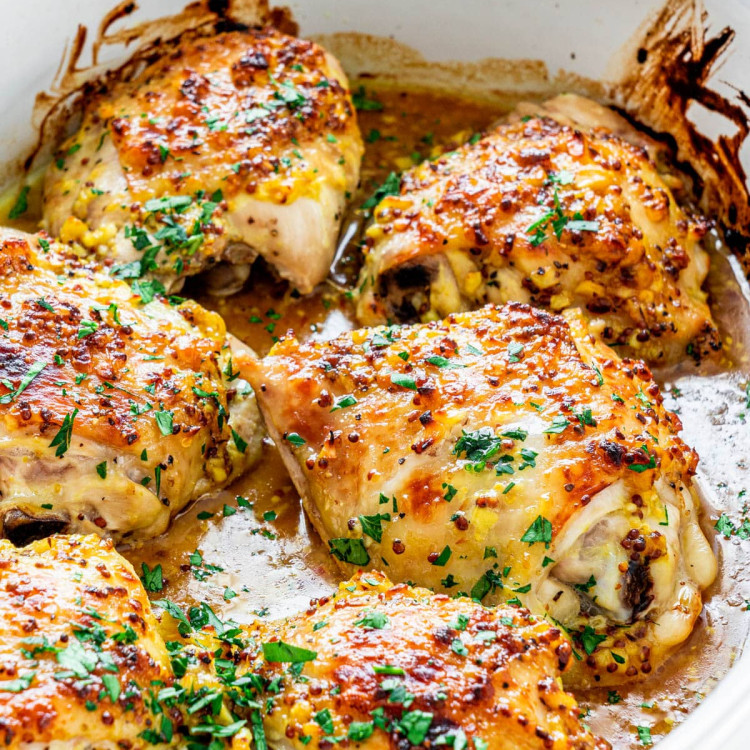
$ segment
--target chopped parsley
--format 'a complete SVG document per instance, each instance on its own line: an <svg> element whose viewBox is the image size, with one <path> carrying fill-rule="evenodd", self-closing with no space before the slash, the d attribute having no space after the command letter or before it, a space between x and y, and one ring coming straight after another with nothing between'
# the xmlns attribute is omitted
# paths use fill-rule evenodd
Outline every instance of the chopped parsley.
<svg viewBox="0 0 750 750"><path fill-rule="evenodd" d="M388 664L384 665L373 665L373 670L375 674L391 675L396 676L404 676L405 672L403 668L393 665Z"/></svg>
<svg viewBox="0 0 750 750"><path fill-rule="evenodd" d="M156 296L165 294L165 288L163 284L157 280L153 279L136 279L131 286L133 292L140 297L142 305L149 304Z"/></svg>
<svg viewBox="0 0 750 750"><path fill-rule="evenodd" d="M646 444L642 444L641 448L645 453L648 458L648 463L633 463L628 466L629 469L638 473L639 473L656 468L656 459L655 455L651 454Z"/></svg>
<svg viewBox="0 0 750 750"><path fill-rule="evenodd" d="M525 448L521 448L520 454L522 461L518 468L520 472L521 471L528 467L535 468L536 466L536 458L538 455L538 453L532 450Z"/></svg>
<svg viewBox="0 0 750 750"><path fill-rule="evenodd" d="M148 212L156 213L157 212L166 212L173 211L180 213L186 209L192 204L193 200L192 196L168 196L160 198L152 199L145 202L144 209Z"/></svg>
<svg viewBox="0 0 750 750"><path fill-rule="evenodd" d="M496 436L491 427L484 427L477 430L466 432L468 431L462 430L462 435L458 440L452 452L454 456L463 453L467 459L474 462L486 462L499 451L502 441L500 437Z"/></svg>
<svg viewBox="0 0 750 750"><path fill-rule="evenodd" d="M589 593L590 589L596 586L597 582L595 578L592 574L586 583L582 584L573 584L574 588L585 593Z"/></svg>
<svg viewBox="0 0 750 750"><path fill-rule="evenodd" d="M360 627L372 629L384 629L389 622L389 618L384 613L374 610L364 613L354 624Z"/></svg>
<svg viewBox="0 0 750 750"><path fill-rule="evenodd" d="M452 552L450 546L446 545L436 559L432 561L432 565L442 567L446 565L451 556Z"/></svg>
<svg viewBox="0 0 750 750"><path fill-rule="evenodd" d="M574 412L574 415L579 421L582 426L596 426L597 424L596 420L593 417L592 411L590 408L586 408L579 412Z"/></svg>
<svg viewBox="0 0 750 750"><path fill-rule="evenodd" d="M347 738L355 742L361 742L369 738L374 733L374 722L362 722L354 721L350 723L347 732Z"/></svg>
<svg viewBox="0 0 750 750"><path fill-rule="evenodd" d="M446 501L449 502L455 497L458 491L455 487L447 483L443 483L442 488L446 490L445 495L443 496Z"/></svg>
<svg viewBox="0 0 750 750"><path fill-rule="evenodd" d="M405 712L395 726L404 734L411 745L416 746L421 745L424 741L426 737L433 720L433 714L419 710Z"/></svg>
<svg viewBox="0 0 750 750"><path fill-rule="evenodd" d="M470 592L471 597L481 602L487 594L494 593L497 588L505 588L500 574L493 569L489 569L479 578L472 588Z"/></svg>
<svg viewBox="0 0 750 750"><path fill-rule="evenodd" d="M274 98L284 103L289 109L294 110L301 108L306 104L307 98L304 93L291 82L281 82L277 81L271 76L269 76L271 81L275 86Z"/></svg>
<svg viewBox="0 0 750 750"><path fill-rule="evenodd" d="M362 111L381 111L384 109L384 105L379 101L373 98L368 97L366 90L364 86L360 86L356 91L352 92L352 101L356 109Z"/></svg>
<svg viewBox="0 0 750 750"><path fill-rule="evenodd" d="M535 248L547 239L547 231L551 228L557 239L561 239L563 230L567 228L570 231L589 231L594 232L598 231L600 225L598 221L586 221L579 212L574 213L572 218L564 214L556 187L554 193L555 207L547 211L539 218L526 228L526 234L532 235L529 241Z"/></svg>
<svg viewBox="0 0 750 750"><path fill-rule="evenodd" d="M392 195L398 195L400 191L400 176L394 172L391 172L380 186L378 186L372 195L362 203L361 209L368 210L376 206L386 197Z"/></svg>
<svg viewBox="0 0 750 750"><path fill-rule="evenodd" d="M378 543L382 541L383 528L381 524L383 520L390 521L391 515L388 513L369 515L365 515L359 516L359 520L362 527L363 534L368 536Z"/></svg>
<svg viewBox="0 0 750 750"><path fill-rule="evenodd" d="M269 662L286 663L302 663L314 660L317 656L317 652L313 651L280 641L261 643L264 659Z"/></svg>
<svg viewBox="0 0 750 750"><path fill-rule="evenodd" d="M544 543L546 548L549 548L549 545L552 540L552 525L550 521L543 516L539 515L532 523L521 538L521 541L531 545L539 542Z"/></svg>
<svg viewBox="0 0 750 750"><path fill-rule="evenodd" d="M357 404L357 400L353 395L349 394L341 397L337 399L330 411L334 412Z"/></svg>
<svg viewBox="0 0 750 750"><path fill-rule="evenodd" d="M328 541L331 554L341 561L352 564L362 566L370 563L370 557L362 539L342 538L335 538Z"/></svg>
<svg viewBox="0 0 750 750"><path fill-rule="evenodd" d="M314 721L318 724L325 734L330 735L334 734L334 723L329 709L325 708L314 715Z"/></svg>
<svg viewBox="0 0 750 750"><path fill-rule="evenodd" d="M79 340L91 335L96 332L98 328L98 324L94 321L90 320L85 320L80 323L77 335L77 337Z"/></svg>
<svg viewBox="0 0 750 750"><path fill-rule="evenodd" d="M570 425L570 421L562 415L559 415L554 417L551 425L547 429L543 431L545 435L546 434L560 434Z"/></svg>
<svg viewBox="0 0 750 750"><path fill-rule="evenodd" d="M247 448L248 444L234 429L230 428L231 430L232 439L238 451L243 454L245 453Z"/></svg>
<svg viewBox="0 0 750 750"><path fill-rule="evenodd" d="M18 385L15 389L10 388L10 392L0 396L0 404L6 404L11 402L27 388L31 383L45 368L47 364L43 362L34 362L31 366Z"/></svg>
<svg viewBox="0 0 750 750"><path fill-rule="evenodd" d="M504 437L515 440L519 440L523 442L528 436L528 432L519 428L515 428L501 433L501 436Z"/></svg>
<svg viewBox="0 0 750 750"><path fill-rule="evenodd" d="M395 385L411 390L417 390L417 387L414 378L408 375L403 374L399 373L391 373L391 382Z"/></svg>
<svg viewBox="0 0 750 750"><path fill-rule="evenodd" d="M161 564L156 564L152 570L146 563L141 563L142 574L140 578L146 590L152 592L161 592L163 588L163 581L162 568Z"/></svg>
<svg viewBox="0 0 750 750"><path fill-rule="evenodd" d="M451 644L451 650L456 654L462 656L467 656L469 652L466 646L460 638L455 638Z"/></svg>
<svg viewBox="0 0 750 750"><path fill-rule="evenodd" d="M524 350L524 346L519 342L514 341L509 344L508 348L509 362L512 363L516 363L520 361L520 356Z"/></svg>
<svg viewBox="0 0 750 750"><path fill-rule="evenodd" d="M75 418L78 413L78 409L76 408L65 416L60 428L49 445L49 447L56 447L55 457L62 457L69 448L72 436L73 425Z"/></svg>
<svg viewBox="0 0 750 750"><path fill-rule="evenodd" d="M596 632L591 626L587 625L578 635L580 641L587 655L592 655L600 643L607 640L607 636L598 634Z"/></svg>
<svg viewBox="0 0 750 750"><path fill-rule="evenodd" d="M173 424L173 412L166 410L163 410L154 412L154 417L160 431L163 436L169 436L173 434L174 427Z"/></svg>
<svg viewBox="0 0 750 750"><path fill-rule="evenodd" d="M746 519L742 521L741 525L737 526L730 518L727 514L723 513L719 518L714 526L717 531L722 534L728 539L735 534L739 539L744 540L750 538L750 520Z"/></svg>
<svg viewBox="0 0 750 750"><path fill-rule="evenodd" d="M15 679L0 682L0 692L7 692L18 693L30 687L36 673L34 670L28 673Z"/></svg>
<svg viewBox="0 0 750 750"><path fill-rule="evenodd" d="M651 734L651 728L644 726L637 726L636 728L639 740L643 746L651 746L653 742Z"/></svg>
<svg viewBox="0 0 750 750"><path fill-rule="evenodd" d="M443 356L435 355L426 358L426 362L435 366L441 369L461 369L467 366L453 361Z"/></svg>
<svg viewBox="0 0 750 750"><path fill-rule="evenodd" d="M8 218L12 220L20 217L28 210L28 195L30 190L30 186L26 185L21 188L14 204L8 214Z"/></svg>

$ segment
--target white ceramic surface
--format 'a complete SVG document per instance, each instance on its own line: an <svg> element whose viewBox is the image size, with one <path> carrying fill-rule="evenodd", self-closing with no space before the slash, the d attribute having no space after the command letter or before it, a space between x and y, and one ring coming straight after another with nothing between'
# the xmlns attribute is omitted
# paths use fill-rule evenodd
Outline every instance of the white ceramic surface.
<svg viewBox="0 0 750 750"><path fill-rule="evenodd" d="M657 0L424 0L286 0L305 35L355 30L394 38L418 50L429 60L478 60L486 57L535 58L545 60L552 75L562 68L595 79L608 79L618 74L616 52L662 3ZM104 12L113 4L105 0L0 0L3 13L0 65L5 72L0 87L0 181L7 179L20 154L25 154L34 145L35 133L29 125L35 94L51 85L63 51L73 38L79 22L95 30ZM732 671L682 725L659 744L660 750L747 750L750 746L750 654L747 648ZM750 0L715 0L707 3L710 32L728 25L738 32L730 53L710 84L719 92L730 95L733 87L750 89ZM184 5L183 0L140 0L137 12L114 27L174 13ZM102 62L110 64L126 57L125 49L109 49ZM720 118L713 118L705 124L713 132L730 131ZM742 154L750 164L750 146Z"/></svg>

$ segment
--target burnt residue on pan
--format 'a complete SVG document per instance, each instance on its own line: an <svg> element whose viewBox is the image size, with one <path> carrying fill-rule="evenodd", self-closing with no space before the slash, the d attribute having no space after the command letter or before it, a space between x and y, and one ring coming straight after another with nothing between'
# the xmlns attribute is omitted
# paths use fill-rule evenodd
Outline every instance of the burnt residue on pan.
<svg viewBox="0 0 750 750"><path fill-rule="evenodd" d="M695 176L694 187L702 209L707 215L717 218L724 225L727 242L742 260L746 273L750 274L750 203L745 171L740 159L740 152L750 131L750 96L735 88L730 99L709 86L735 39L735 32L727 26L713 35L708 34L708 15L699 0L669 0L615 59L625 72L611 87L612 100L639 123L669 138L679 161ZM734 132L730 135L720 135L714 140L701 131L691 120L688 111L694 104L724 118Z"/></svg>

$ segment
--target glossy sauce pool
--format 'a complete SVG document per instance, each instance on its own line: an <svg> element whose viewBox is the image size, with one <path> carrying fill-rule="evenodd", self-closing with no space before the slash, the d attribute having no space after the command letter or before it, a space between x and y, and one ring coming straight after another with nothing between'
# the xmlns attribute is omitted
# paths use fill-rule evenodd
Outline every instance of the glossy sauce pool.
<svg viewBox="0 0 750 750"><path fill-rule="evenodd" d="M679 414L684 426L683 438L701 454L698 483L705 502L704 526L720 558L720 575L706 597L705 610L691 638L661 670L629 689L589 691L577 696L590 726L619 749L642 747L637 727L649 727L654 742L683 720L727 671L742 649L750 624L750 577L744 569L750 546L750 521L743 531L745 488L750 489L750 398L747 387L749 368L745 336L750 336L748 288L736 262L717 243L708 282L714 315L724 336L725 354L720 362L655 373L668 397L667 406ZM184 511L165 536L123 552L137 567L162 565L165 588L151 596L169 598L183 606L205 600L224 617L245 623L259 616L273 618L304 610L312 598L330 593L339 576L324 546L304 517L298 496L273 444L266 440L259 468L228 489ZM351 202L357 207L387 175L461 144L503 114L496 106L430 90L403 90L371 80L355 82L352 89L359 92L359 120L366 146L361 189ZM358 239L363 213L353 210L345 223L340 252L331 278L313 296L302 299L260 267L243 292L222 300L200 295L197 283L183 292L222 314L230 331L264 356L278 336L291 329L298 338L329 337L355 325L350 297L358 267ZM741 532L728 539L712 530L723 512ZM18 227L34 230L28 219Z"/></svg>

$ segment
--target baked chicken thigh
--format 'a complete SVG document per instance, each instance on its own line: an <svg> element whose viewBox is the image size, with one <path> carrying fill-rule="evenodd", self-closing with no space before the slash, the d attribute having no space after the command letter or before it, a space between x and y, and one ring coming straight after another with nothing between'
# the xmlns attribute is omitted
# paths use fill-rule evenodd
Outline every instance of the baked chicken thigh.
<svg viewBox="0 0 750 750"><path fill-rule="evenodd" d="M244 720L252 727L256 748L269 746L277 750L329 747L335 738L351 746L381 750L449 744L481 750L591 750L610 747L582 726L575 698L561 690L557 677L572 660L572 648L559 629L518 608L488 609L468 599L456 600L402 584L394 586L382 573L361 573L304 613L277 623L260 622L243 633L252 637L241 649L224 622L214 620L192 635L185 652L200 672L207 658L218 654L216 684L223 692L238 724ZM218 645L205 637L216 629L222 634Z"/></svg>
<svg viewBox="0 0 750 750"><path fill-rule="evenodd" d="M257 255L304 294L325 278L333 257L345 196L356 187L363 148L345 77L337 61L319 46L269 29L226 32L215 36L186 35L172 46L162 45L157 56L131 76L104 86L87 97L81 129L63 145L47 172L44 188L44 216L48 232L115 262L113 273L120 278L156 277L170 291L178 290L186 276L221 266L209 280L216 293L229 294L243 284Z"/></svg>
<svg viewBox="0 0 750 750"><path fill-rule="evenodd" d="M697 359L720 348L720 340L701 288L708 271L708 257L700 243L709 226L703 218L690 215L676 203L673 192L682 186L678 178L659 169L646 148L650 143L610 110L580 97L564 96L540 106L528 105L482 138L403 174L397 194L385 197L374 211L374 221L367 231L366 261L361 274L358 316L363 324L433 320L454 312L474 309L486 303L526 302L558 312L575 306L584 310L592 332L624 354L634 354L655 363L676 362L688 355Z"/></svg>
<svg viewBox="0 0 750 750"><path fill-rule="evenodd" d="M138 287L140 297L125 283L84 264L45 238L5 230L0 236L0 526L4 536L19 544L58 531L93 532L121 541L149 538L164 532L173 516L199 495L225 485L248 468L259 455L262 436L254 394L243 374L252 353L243 345L228 338L222 318L193 303L157 299L147 283Z"/></svg>
<svg viewBox="0 0 750 750"><path fill-rule="evenodd" d="M453 594L463 593L487 603L510 600L563 624L573 639L581 660L574 663L571 680L578 684L613 683L648 673L689 635L702 606L701 590L713 580L717 563L700 527L691 482L698 457L678 438L679 419L664 408L660 391L643 363L622 359L587 333L581 314L570 310L565 319L517 303L451 316L444 321L410 327L392 326L348 332L329 342L299 343L292 338L282 339L251 375L270 432L280 448L313 523L345 570L355 566L384 568L395 581L409 581Z"/></svg>
<svg viewBox="0 0 750 750"><path fill-rule="evenodd" d="M150 692L171 680L170 661L147 597L131 565L115 552L111 542L92 537L51 537L17 550L6 540L0 541L0 736L3 747L9 750L38 747L81 748L149 747L140 734L158 726L161 718L154 715Z"/></svg>
<svg viewBox="0 0 750 750"><path fill-rule="evenodd" d="M330 736L347 736L356 746L390 747L392 735L404 746L440 745L451 739L479 750L595 750L609 747L581 725L575 699L561 689L557 678L572 660L572 648L559 629L518 608L488 609L467 599L458 600L401 584L394 587L382 573L359 574L305 614L276 623L259 622L244 629L220 619L205 603L184 612L170 600L158 600L162 622L155 621L148 598L131 565L114 551L111 541L92 536L53 536L20 549L0 540L0 581L5 615L0 624L0 736L8 749L51 743L56 747L131 747L179 744L182 737L213 737L212 747L246 748L252 732L256 747L301 748L314 740L314 747L324 746Z"/></svg>

